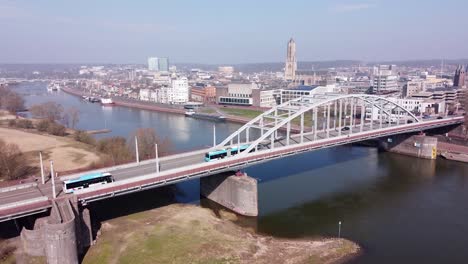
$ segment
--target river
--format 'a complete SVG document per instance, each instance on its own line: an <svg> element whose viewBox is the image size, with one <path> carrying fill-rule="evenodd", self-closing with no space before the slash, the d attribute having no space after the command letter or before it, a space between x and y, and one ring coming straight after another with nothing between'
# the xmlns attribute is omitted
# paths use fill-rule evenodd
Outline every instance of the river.
<svg viewBox="0 0 468 264"><path fill-rule="evenodd" d="M259 218L245 220L260 233L277 237L296 238L305 238L325 236L338 236L338 222L341 221L341 236L357 242L363 247L364 253L351 263L468 263L468 164L439 159L435 161L417 159L396 154L380 152L373 148L350 146L342 146L289 157L250 167L245 170L250 175L259 179ZM141 127L153 127L159 135L171 139L176 152L212 145L212 130L213 122L188 118L178 115L119 107L106 107L84 102L78 98L61 92L48 94L44 83L18 85L12 88L24 95L28 106L40 102L55 101L66 107L74 106L80 110L81 116L78 129L111 129L112 133L98 136L115 135L127 137L135 129ZM154 190L145 193L117 198L114 204L119 206L103 206L111 201L96 203L93 210L95 219L102 220L171 202L200 203L199 180L194 180L170 187ZM240 125L228 123L216 123L218 141L237 129ZM139 199L138 205L134 204L133 199ZM126 208L120 210L115 207Z"/></svg>

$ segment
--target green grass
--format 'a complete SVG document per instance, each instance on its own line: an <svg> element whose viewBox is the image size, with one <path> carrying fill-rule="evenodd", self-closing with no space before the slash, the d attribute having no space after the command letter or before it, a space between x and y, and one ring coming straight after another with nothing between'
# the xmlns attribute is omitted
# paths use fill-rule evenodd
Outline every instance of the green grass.
<svg viewBox="0 0 468 264"><path fill-rule="evenodd" d="M225 107L227 108L220 108L221 111L228 115L243 117L252 119L263 113L263 111L250 109L233 108L229 108Z"/></svg>
<svg viewBox="0 0 468 264"><path fill-rule="evenodd" d="M199 108L197 111L197 112L209 114L215 114L216 112L216 110L211 108Z"/></svg>

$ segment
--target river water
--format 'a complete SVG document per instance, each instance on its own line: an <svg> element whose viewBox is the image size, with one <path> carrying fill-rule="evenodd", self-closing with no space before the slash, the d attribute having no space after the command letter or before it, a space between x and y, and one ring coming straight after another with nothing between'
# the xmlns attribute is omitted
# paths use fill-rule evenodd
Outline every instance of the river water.
<svg viewBox="0 0 468 264"><path fill-rule="evenodd" d="M246 220L260 233L277 237L294 238L306 238L326 236L338 236L338 222L342 221L341 236L357 242L363 247L364 253L351 263L468 263L468 182L468 164L438 159L437 161L422 160L396 154L379 152L374 148L343 146L280 159L245 169L248 174L259 179L259 218ZM135 129L141 127L153 127L159 135L170 138L176 151L189 150L212 144L212 130L213 122L188 118L178 115L119 107L104 107L84 102L78 98L61 92L48 94L43 83L18 85L12 88L25 95L28 106L39 102L56 101L65 107L74 106L80 110L81 116L78 129L96 129L109 128L113 132L101 136L112 135L127 136ZM99 221L171 202L200 203L199 180L188 182L131 196L117 197L114 206L97 203L92 211ZM237 129L239 124L216 123L218 141ZM127 208L123 212L116 208ZM136 206L135 199L139 201Z"/></svg>

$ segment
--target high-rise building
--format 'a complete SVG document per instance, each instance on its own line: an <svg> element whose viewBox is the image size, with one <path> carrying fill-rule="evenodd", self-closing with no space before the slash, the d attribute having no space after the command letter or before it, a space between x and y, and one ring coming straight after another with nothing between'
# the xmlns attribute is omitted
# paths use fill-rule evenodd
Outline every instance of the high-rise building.
<svg viewBox="0 0 468 264"><path fill-rule="evenodd" d="M153 71L159 71L159 65L158 58L156 57L149 57L148 60L148 70Z"/></svg>
<svg viewBox="0 0 468 264"><path fill-rule="evenodd" d="M288 43L287 48L287 55L285 67L285 80L292 81L295 79L296 70L297 70L296 50L296 46L295 41L291 38Z"/></svg>
<svg viewBox="0 0 468 264"><path fill-rule="evenodd" d="M189 101L189 95L190 91L189 89L188 80L185 76L181 78L172 80L171 88L168 93L169 103L180 104L181 104L185 103Z"/></svg>
<svg viewBox="0 0 468 264"><path fill-rule="evenodd" d="M465 83L465 75L466 77L465 67L461 65L459 66L458 66L455 72L453 84L453 86L458 87L464 87Z"/></svg>
<svg viewBox="0 0 468 264"><path fill-rule="evenodd" d="M159 69L157 70L167 72L169 71L169 59L167 58L159 58L158 61L158 67Z"/></svg>
<svg viewBox="0 0 468 264"><path fill-rule="evenodd" d="M374 67L373 73L373 91L376 93L386 93L391 91L395 91L399 90L398 81L398 77L396 71L396 65L380 65L376 67Z"/></svg>

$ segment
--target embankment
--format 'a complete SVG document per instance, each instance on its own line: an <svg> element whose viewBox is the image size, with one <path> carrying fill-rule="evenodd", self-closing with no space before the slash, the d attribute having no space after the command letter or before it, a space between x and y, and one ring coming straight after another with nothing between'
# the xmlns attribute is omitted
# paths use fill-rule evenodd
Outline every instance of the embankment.
<svg viewBox="0 0 468 264"><path fill-rule="evenodd" d="M359 246L349 240L332 238L308 239L281 239L260 235L241 227L234 223L236 216L226 212L222 213L225 217L218 218L211 210L192 205L175 204L118 218L103 222L95 245L91 247L84 258L83 263L248 263L263 263L267 264L278 263L337 263L356 255L360 250Z"/></svg>

